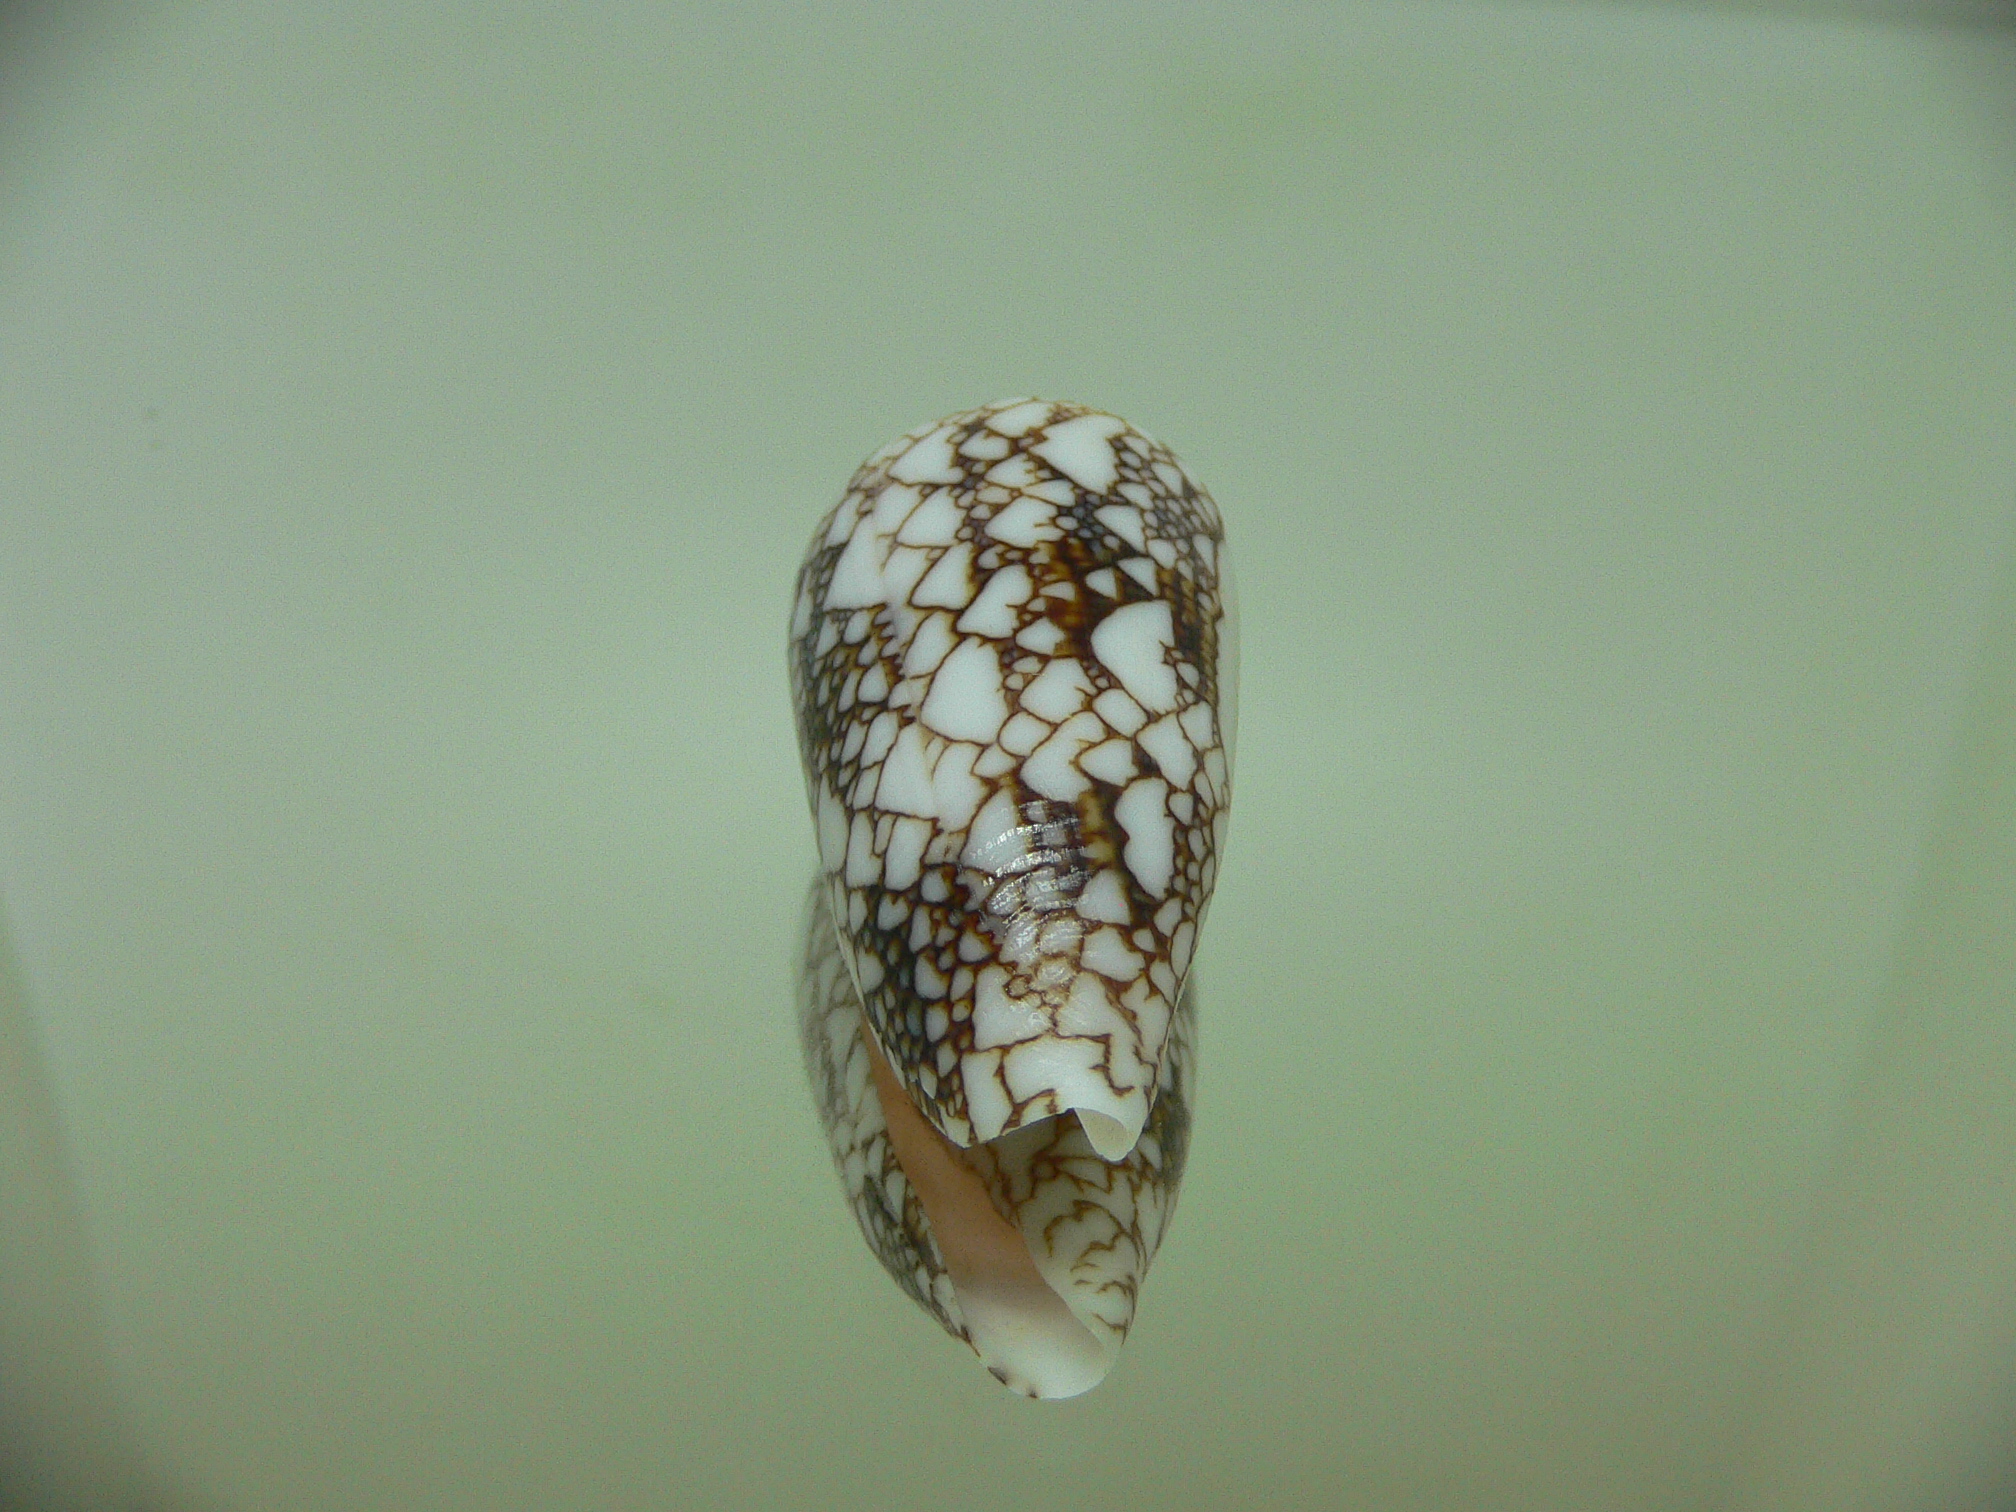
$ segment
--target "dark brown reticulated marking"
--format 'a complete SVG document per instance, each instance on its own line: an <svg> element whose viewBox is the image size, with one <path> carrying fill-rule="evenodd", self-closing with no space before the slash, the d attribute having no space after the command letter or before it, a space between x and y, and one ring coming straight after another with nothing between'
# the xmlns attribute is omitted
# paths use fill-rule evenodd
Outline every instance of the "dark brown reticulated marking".
<svg viewBox="0 0 2016 1512"><path fill-rule="evenodd" d="M965 1152L997 1213L1023 1234L1031 1254L1056 1262L1083 1289L1077 1305L1095 1307L1099 1324L1118 1342L1132 1323L1142 1281L1172 1217L1189 1145L1195 1013L1194 990L1185 985L1160 1073L1151 1118L1132 1155L1115 1165L1097 1157L1072 1119L1053 1119ZM900 1288L954 1337L970 1343L942 1251L892 1142L861 1032L861 1008L842 963L822 884L814 880L805 914L799 975L799 1030L808 1077L846 1198L870 1250Z"/></svg>
<svg viewBox="0 0 2016 1512"><path fill-rule="evenodd" d="M1219 725L1222 529L1215 506L1160 444L1084 406L1013 401L962 414L905 438L865 463L816 533L799 577L790 656L797 722L832 908L875 1035L910 1094L938 1127L959 1143L1060 1112L1058 1098L1039 1086L1015 1090L1014 1045L982 1046L976 998L990 968L1013 1008L1061 1024L1077 980L1093 971L1107 984L1112 1024L1074 1033L1115 1095L1152 1094L1178 991L1214 880L1230 778ZM890 763L944 761L956 750L980 796L962 811L896 799ZM1101 630L1114 613L1167 606L1158 666L1102 655ZM948 730L933 726L931 702L956 655L986 694ZM1048 721L1030 707L1045 671L1067 662L1083 682L1083 698L1067 717ZM976 860L972 821L999 795L1009 807ZM973 1075L993 1091L978 1117L968 1097Z"/></svg>

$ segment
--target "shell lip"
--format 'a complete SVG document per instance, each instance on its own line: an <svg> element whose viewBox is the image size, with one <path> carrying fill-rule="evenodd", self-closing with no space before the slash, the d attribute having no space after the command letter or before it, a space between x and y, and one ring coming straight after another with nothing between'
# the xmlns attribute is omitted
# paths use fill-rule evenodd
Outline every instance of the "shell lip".
<svg viewBox="0 0 2016 1512"><path fill-rule="evenodd" d="M1130 1122L1099 1111L1081 1106L1074 1108L1087 1139L1101 1158L1109 1163L1117 1163L1127 1158L1135 1149L1146 1121L1145 1114Z"/></svg>
<svg viewBox="0 0 2016 1512"><path fill-rule="evenodd" d="M1024 1395L1045 1399L1069 1398L1090 1390L1106 1377L1117 1356L1118 1341L1104 1338L1080 1318L1069 1297L1044 1273L1019 1226L999 1210L969 1157L931 1124L903 1090L863 1014L859 1030L869 1051L871 1076L898 1162L922 1205L951 1281L967 1341L998 1380Z"/></svg>

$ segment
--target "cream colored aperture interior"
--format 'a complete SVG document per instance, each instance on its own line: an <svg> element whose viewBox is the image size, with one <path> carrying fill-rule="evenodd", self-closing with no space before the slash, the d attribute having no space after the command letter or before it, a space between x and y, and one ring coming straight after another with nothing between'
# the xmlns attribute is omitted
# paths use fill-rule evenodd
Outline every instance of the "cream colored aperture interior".
<svg viewBox="0 0 2016 1512"><path fill-rule="evenodd" d="M952 1280L974 1350L1003 1383L1023 1394L1043 1398L1068 1398L1090 1389L1108 1373L1115 1352L1086 1326L1037 1268L1022 1233L995 1209L981 1176L955 1146L925 1120L903 1092L864 1022L860 1034L870 1054L877 1094L899 1161L923 1204Z"/></svg>

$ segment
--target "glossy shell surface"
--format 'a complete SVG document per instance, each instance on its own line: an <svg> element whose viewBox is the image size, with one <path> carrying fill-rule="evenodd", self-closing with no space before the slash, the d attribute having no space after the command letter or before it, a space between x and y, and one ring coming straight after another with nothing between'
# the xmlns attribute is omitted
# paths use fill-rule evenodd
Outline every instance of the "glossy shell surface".
<svg viewBox="0 0 2016 1512"><path fill-rule="evenodd" d="M1189 1007L1182 994L1216 876L1228 811L1237 660L1219 511L1166 449L1116 417L1073 404L1013 399L946 418L872 455L815 533L799 575L791 622L790 671L818 856L801 976L801 1026L828 1139L869 1243L904 1288L1017 1388L1048 1396L1084 1389L1109 1367L1173 1200L1188 1117ZM1038 1272L1095 1344L1074 1367L1047 1372L1001 1344L1027 1321L973 1321L1000 1303L932 1228L930 1208L951 1224L962 1180L1023 1239ZM944 1157L966 1174L936 1185L920 1164Z"/></svg>

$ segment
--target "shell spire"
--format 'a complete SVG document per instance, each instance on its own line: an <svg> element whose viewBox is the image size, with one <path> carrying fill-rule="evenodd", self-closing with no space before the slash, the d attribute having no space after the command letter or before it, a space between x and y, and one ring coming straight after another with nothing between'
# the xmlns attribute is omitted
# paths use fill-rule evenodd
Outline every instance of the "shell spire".
<svg viewBox="0 0 2016 1512"><path fill-rule="evenodd" d="M950 417L874 454L818 529L798 577L789 651L798 730L819 852L800 995L807 1056L835 1155L868 1238L898 1281L1011 1383L1038 1395L1074 1395L1106 1373L1173 1198L1187 1121L1187 975L1216 875L1229 798L1237 662L1218 510L1166 449L1116 417L1072 404L1013 399ZM1133 1255L1113 1271L1070 1236L1064 1213L1099 1212ZM880 1218L863 1211L859 1182L894 1175L879 1189Z"/></svg>

